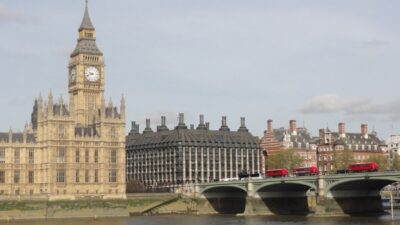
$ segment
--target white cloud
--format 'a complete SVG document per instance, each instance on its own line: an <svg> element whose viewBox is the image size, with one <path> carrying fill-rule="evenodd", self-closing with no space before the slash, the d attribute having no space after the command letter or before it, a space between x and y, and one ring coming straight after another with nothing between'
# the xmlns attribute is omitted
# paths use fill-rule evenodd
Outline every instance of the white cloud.
<svg viewBox="0 0 400 225"><path fill-rule="evenodd" d="M343 113L348 116L353 118L368 117L370 118L373 117L385 120L400 120L400 99L384 103L378 103L374 102L371 98L361 97L345 97L339 96L335 94L327 94L325 95L315 96L308 101L301 107L300 112L307 114L320 114L339 113Z"/></svg>
<svg viewBox="0 0 400 225"><path fill-rule="evenodd" d="M383 47L389 45L389 42L381 40L373 39L375 40L372 40L364 42L364 46L369 47L376 48Z"/></svg>
<svg viewBox="0 0 400 225"><path fill-rule="evenodd" d="M17 12L15 12L9 9L3 5L0 5L0 22L25 22L27 21L27 17Z"/></svg>

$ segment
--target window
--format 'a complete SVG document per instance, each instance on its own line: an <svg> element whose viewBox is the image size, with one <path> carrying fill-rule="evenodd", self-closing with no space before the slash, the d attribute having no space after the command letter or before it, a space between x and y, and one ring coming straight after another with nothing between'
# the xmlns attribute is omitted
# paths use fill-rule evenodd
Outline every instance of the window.
<svg viewBox="0 0 400 225"><path fill-rule="evenodd" d="M76 170L75 176L76 178L76 183L79 183L80 181L80 174L79 170Z"/></svg>
<svg viewBox="0 0 400 225"><path fill-rule="evenodd" d="M14 182L15 184L19 184L20 180L20 172L21 171L18 170L14 171Z"/></svg>
<svg viewBox="0 0 400 225"><path fill-rule="evenodd" d="M75 154L75 162L78 163L80 162L80 156L79 149L76 149Z"/></svg>
<svg viewBox="0 0 400 225"><path fill-rule="evenodd" d="M0 171L0 184L3 183L4 185L5 181L5 171Z"/></svg>
<svg viewBox="0 0 400 225"><path fill-rule="evenodd" d="M97 183L99 182L98 175L98 169L96 169L94 173L94 182Z"/></svg>
<svg viewBox="0 0 400 225"><path fill-rule="evenodd" d="M117 151L113 149L112 149L110 153L110 163L117 163Z"/></svg>
<svg viewBox="0 0 400 225"><path fill-rule="evenodd" d="M58 148L57 163L64 163L65 161L65 150L64 148L60 148L59 150Z"/></svg>
<svg viewBox="0 0 400 225"><path fill-rule="evenodd" d="M117 181L117 171L116 169L113 169L109 170L109 182L112 183L116 183Z"/></svg>
<svg viewBox="0 0 400 225"><path fill-rule="evenodd" d="M20 149L15 149L14 152L14 162L15 164L19 164L20 162Z"/></svg>
<svg viewBox="0 0 400 225"><path fill-rule="evenodd" d="M34 149L29 149L29 154L28 152L29 158L28 162L29 160L29 164L34 164Z"/></svg>
<svg viewBox="0 0 400 225"><path fill-rule="evenodd" d="M28 174L28 180L29 184L33 184L34 182L34 171L29 171Z"/></svg>
<svg viewBox="0 0 400 225"><path fill-rule="evenodd" d="M85 151L85 163L89 163L89 151L87 148Z"/></svg>
<svg viewBox="0 0 400 225"><path fill-rule="evenodd" d="M64 125L59 125L58 133L59 137L60 138L64 138L65 136L65 129Z"/></svg>
<svg viewBox="0 0 400 225"><path fill-rule="evenodd" d="M89 183L89 170L85 170L85 183Z"/></svg>
<svg viewBox="0 0 400 225"><path fill-rule="evenodd" d="M94 156L94 162L97 163L98 163L98 149L95 149Z"/></svg>
<svg viewBox="0 0 400 225"><path fill-rule="evenodd" d="M5 162L5 149L4 148L0 148L0 164L4 164Z"/></svg>
<svg viewBox="0 0 400 225"><path fill-rule="evenodd" d="M57 170L56 178L56 182L59 183L65 183L65 171L64 169L61 169Z"/></svg>
<svg viewBox="0 0 400 225"><path fill-rule="evenodd" d="M116 127L112 127L110 130L110 137L114 139L117 137L117 132L115 128Z"/></svg>

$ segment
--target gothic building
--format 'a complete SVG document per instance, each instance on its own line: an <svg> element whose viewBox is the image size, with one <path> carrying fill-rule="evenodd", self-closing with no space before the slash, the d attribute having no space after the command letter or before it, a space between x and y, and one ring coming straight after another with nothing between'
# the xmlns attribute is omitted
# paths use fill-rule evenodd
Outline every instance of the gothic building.
<svg viewBox="0 0 400 225"><path fill-rule="evenodd" d="M60 96L59 100L55 100L51 92L46 100L39 96L35 101L31 118L31 124L27 125L22 133L16 133L11 130L5 133L0 133L0 196L18 197L41 196L50 200L65 199L76 199L81 197L112 198L125 198L125 103L122 97L119 109L110 101L106 104L104 98L105 79L104 60L102 53L97 46L95 29L90 19L87 4L86 6L83 19L78 31L78 39L76 47L70 56L68 67L68 84L69 106Z"/></svg>
<svg viewBox="0 0 400 225"><path fill-rule="evenodd" d="M127 154L127 182L134 181L138 181L143 183L147 186L159 186L176 185L190 183L237 178L239 173L243 171L250 173L256 173L260 172L259 160L259 146L258 139L249 132L245 125L245 119L241 117L241 127L236 131L231 131L227 125L226 117L222 117L222 124L219 130L209 130L209 124L204 122L204 116L200 115L200 122L196 129L193 125L188 128L184 121L184 115L180 113L178 126L171 130L166 126L166 118L162 117L160 126L154 132L150 127L150 120L146 120L146 127L142 133L139 133L139 127L133 122L131 131L127 137L127 144L126 148Z"/></svg>

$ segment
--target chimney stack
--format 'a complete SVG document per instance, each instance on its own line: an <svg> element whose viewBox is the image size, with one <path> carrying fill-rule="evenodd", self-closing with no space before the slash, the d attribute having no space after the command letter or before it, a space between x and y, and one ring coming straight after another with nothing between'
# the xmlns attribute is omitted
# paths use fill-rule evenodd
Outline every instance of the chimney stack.
<svg viewBox="0 0 400 225"><path fill-rule="evenodd" d="M153 132L150 126L150 119L146 119L146 127L143 132L143 134L149 133L153 133Z"/></svg>
<svg viewBox="0 0 400 225"><path fill-rule="evenodd" d="M297 124L296 120L290 120L290 133L293 135L297 135Z"/></svg>
<svg viewBox="0 0 400 225"><path fill-rule="evenodd" d="M168 131L169 130L167 126L166 125L166 118L165 116L161 116L161 125L159 126L157 126L157 132L166 131Z"/></svg>
<svg viewBox="0 0 400 225"><path fill-rule="evenodd" d="M179 113L178 122L178 126L175 128L182 129L187 129L187 127L184 121L184 113Z"/></svg>
<svg viewBox="0 0 400 225"><path fill-rule="evenodd" d="M229 127L227 125L227 118L226 116L222 116L221 127L219 130L222 131L230 131Z"/></svg>
<svg viewBox="0 0 400 225"><path fill-rule="evenodd" d="M268 132L272 132L273 130L273 119L272 121L271 119L267 121L267 130Z"/></svg>
<svg viewBox="0 0 400 225"><path fill-rule="evenodd" d="M184 114L183 113L179 113L179 124L184 124Z"/></svg>
<svg viewBox="0 0 400 225"><path fill-rule="evenodd" d="M364 138L367 139L368 137L368 125L366 124L362 124L361 127L361 132Z"/></svg>
<svg viewBox="0 0 400 225"><path fill-rule="evenodd" d="M346 137L345 124L346 123L340 122L338 125L339 138L340 137L344 138Z"/></svg>
<svg viewBox="0 0 400 225"><path fill-rule="evenodd" d="M200 115L199 124L196 129L199 130L207 130L207 128L204 121L204 115L202 114Z"/></svg>
<svg viewBox="0 0 400 225"><path fill-rule="evenodd" d="M245 121L245 117L241 117L240 119L241 121L241 125L239 129L237 130L240 132L248 132L248 129L246 128Z"/></svg>

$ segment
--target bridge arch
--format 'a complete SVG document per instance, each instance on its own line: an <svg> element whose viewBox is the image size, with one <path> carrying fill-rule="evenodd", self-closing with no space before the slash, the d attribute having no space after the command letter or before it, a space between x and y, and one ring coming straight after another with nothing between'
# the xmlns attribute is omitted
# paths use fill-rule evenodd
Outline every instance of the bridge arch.
<svg viewBox="0 0 400 225"><path fill-rule="evenodd" d="M208 186L205 188L201 190L201 195L204 195L204 193L208 192L214 189L223 188L233 188L242 190L242 191L247 193L247 191L246 187L244 187L239 185L235 185L231 184L233 185L226 184L226 185L209 186Z"/></svg>
<svg viewBox="0 0 400 225"><path fill-rule="evenodd" d="M325 192L328 193L335 189L340 187L342 185L353 182L365 182L372 181L379 182L383 185L382 188L392 183L399 182L400 182L400 178L392 177L370 177L367 175L363 177L353 178L341 179L328 184L326 188L325 187Z"/></svg>
<svg viewBox="0 0 400 225"><path fill-rule="evenodd" d="M325 190L327 209L331 211L339 209L346 214L369 214L383 213L384 211L382 204L380 191L384 187L393 183L400 181L400 177L392 176L386 176L378 174L359 174L357 175L350 175L346 178L328 181Z"/></svg>
<svg viewBox="0 0 400 225"><path fill-rule="evenodd" d="M312 194L316 195L317 187L313 182L308 182L299 180L295 181L291 181L281 180L282 181L271 182L267 182L260 184L261 185L254 189L260 199L268 209L270 211L275 214L282 215L308 215L311 211L311 207L309 203L309 195ZM310 188L314 190L314 193L309 193Z"/></svg>
<svg viewBox="0 0 400 225"><path fill-rule="evenodd" d="M279 181L275 182L266 182L259 186L255 189L255 193L257 193L261 190L269 186L282 185L288 184L292 184L296 185L309 187L309 189L319 190L318 189L316 185L316 184L311 183L302 181Z"/></svg>
<svg viewBox="0 0 400 225"><path fill-rule="evenodd" d="M247 192L246 188L238 185L233 185L225 184L223 185L219 185L207 187L200 192L202 197L206 199L210 205L214 210L216 212L220 214L239 214L244 213L246 208Z"/></svg>

